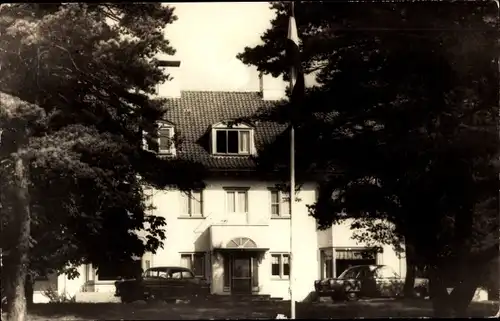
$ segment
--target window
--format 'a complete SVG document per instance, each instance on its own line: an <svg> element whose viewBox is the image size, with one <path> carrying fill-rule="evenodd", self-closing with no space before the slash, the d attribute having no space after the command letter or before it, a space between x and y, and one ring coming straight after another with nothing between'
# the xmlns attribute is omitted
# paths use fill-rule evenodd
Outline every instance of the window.
<svg viewBox="0 0 500 321"><path fill-rule="evenodd" d="M361 270L357 267L353 267L344 271L339 277L339 279L355 279L360 271Z"/></svg>
<svg viewBox="0 0 500 321"><path fill-rule="evenodd" d="M335 277L334 274L334 262L332 250L321 250L320 254L321 258L321 269L322 267L321 274L322 278L331 278Z"/></svg>
<svg viewBox="0 0 500 321"><path fill-rule="evenodd" d="M144 276L145 277L157 277L158 275L158 271L156 270L151 270L149 269L145 271Z"/></svg>
<svg viewBox="0 0 500 321"><path fill-rule="evenodd" d="M245 155L250 154L250 130L232 129L215 129L215 148L214 152L217 154L240 154Z"/></svg>
<svg viewBox="0 0 500 321"><path fill-rule="evenodd" d="M181 192L181 203L182 201L181 215L186 216L194 217L198 216L199 217L203 216L202 207L202 191L191 191L187 192Z"/></svg>
<svg viewBox="0 0 500 321"><path fill-rule="evenodd" d="M164 123L160 123L158 129L156 143L150 145L146 139L147 132L143 132L144 137L143 142L144 149L162 154L173 154L175 150L174 141L173 142L174 136L174 129L172 125Z"/></svg>
<svg viewBox="0 0 500 321"><path fill-rule="evenodd" d="M181 273L181 277L184 279L190 279L194 278L194 276L191 272L187 271L182 271Z"/></svg>
<svg viewBox="0 0 500 321"><path fill-rule="evenodd" d="M271 195L271 212L272 216L277 217L289 216L290 214L290 204L289 193L278 191L280 190L273 189L270 191Z"/></svg>
<svg viewBox="0 0 500 321"><path fill-rule="evenodd" d="M152 269L148 269L144 274L145 277L152 278L167 278L167 270L163 269L153 268Z"/></svg>
<svg viewBox="0 0 500 321"><path fill-rule="evenodd" d="M194 278L194 275L189 271L178 269L170 269L167 276L168 279L182 279L182 278L186 279L190 279Z"/></svg>
<svg viewBox="0 0 500 321"><path fill-rule="evenodd" d="M181 266L189 269L193 271L194 275L198 277L205 277L205 254L203 253L184 253L186 254L181 254Z"/></svg>
<svg viewBox="0 0 500 321"><path fill-rule="evenodd" d="M272 276L276 278L289 278L290 270L289 254L272 254L271 257L271 264Z"/></svg>
<svg viewBox="0 0 500 321"><path fill-rule="evenodd" d="M247 190L239 189L241 190L226 190L227 208L228 213L247 213L248 211L248 195Z"/></svg>
<svg viewBox="0 0 500 321"><path fill-rule="evenodd" d="M176 279L181 279L182 277L182 271L171 271L168 276L167 278Z"/></svg>
<svg viewBox="0 0 500 321"><path fill-rule="evenodd" d="M173 142L173 128L171 127L161 127L158 131L158 149L159 153L163 154L167 154L172 152Z"/></svg>

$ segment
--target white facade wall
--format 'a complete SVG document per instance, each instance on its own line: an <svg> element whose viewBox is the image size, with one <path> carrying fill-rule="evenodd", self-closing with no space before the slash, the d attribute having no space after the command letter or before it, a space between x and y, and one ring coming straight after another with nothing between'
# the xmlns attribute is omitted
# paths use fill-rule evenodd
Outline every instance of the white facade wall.
<svg viewBox="0 0 500 321"><path fill-rule="evenodd" d="M153 214L165 217L167 221L166 233L167 237L162 248L153 257L152 266L169 265L180 265L180 253L197 252L208 252L206 268L208 274L213 273L212 292L218 294L225 294L223 287L223 263L218 253L211 253L212 249L228 243L234 237L248 237L257 243L257 247L269 249L259 261L259 293L288 298L289 279L276 279L271 277L271 253L290 253L290 218L271 218L271 202L269 188L274 187L274 183L257 181L213 180L207 182L206 188L203 192L203 208L204 218L192 218L180 217L180 192L175 190L154 192L153 202L157 208ZM294 257L294 273L299 276L296 282L296 292L297 299L305 298L313 289L313 284L317 277L318 251L315 222L308 214L306 205L314 203L316 198L314 185L310 184L303 187L296 197L301 201L296 203L294 221L297 230ZM236 214L232 216L227 213L225 188L248 188L248 213L246 217Z"/></svg>
<svg viewBox="0 0 500 321"><path fill-rule="evenodd" d="M212 179L207 181L203 196L203 217L186 217L181 215L181 192L174 189L147 192L152 194L151 200L156 208L151 213L166 218L166 238L162 247L154 254L146 254L143 260L148 260L150 266L177 266L181 264L181 253L205 252L205 274L212 284L211 292L215 294L230 294L229 288L224 288L224 260L217 248L224 247L232 238L247 237L254 241L259 249L264 249L258 257L258 290L253 294L265 294L289 300L289 279L272 277L271 268L271 255L275 253L288 254L290 250L290 218L271 218L271 201L269 188L275 187L275 182ZM349 222L336 226L324 231L317 231L315 219L308 215L307 205L315 203L316 197L316 185L306 183L297 194L298 201L294 210L294 251L292 261L292 276L295 275L294 297L298 301L304 300L314 289L314 281L321 277L321 267L320 248L360 248L364 246L351 239L352 232L349 227ZM86 291L110 293L114 291L114 281L97 281L96 275L90 276L94 281L90 291L86 284L85 268L82 267L78 278L70 281L64 276L58 276L59 293L66 293L71 296ZM225 188L248 188L248 215L227 214ZM405 274L404 259L399 259L391 248L386 246L378 258L378 264L388 264L403 277Z"/></svg>

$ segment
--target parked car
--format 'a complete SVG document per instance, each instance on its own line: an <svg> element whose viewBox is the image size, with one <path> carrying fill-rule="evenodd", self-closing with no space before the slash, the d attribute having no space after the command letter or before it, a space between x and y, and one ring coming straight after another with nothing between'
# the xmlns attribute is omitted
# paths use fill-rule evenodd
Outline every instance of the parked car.
<svg viewBox="0 0 500 321"><path fill-rule="evenodd" d="M316 293L320 296L329 296L334 300L339 299L356 300L360 297L393 297L402 296L405 280L398 275L391 267L384 265L361 265L351 267L346 270L337 278L328 278L320 280L316 280L314 284ZM428 279L416 278L414 287L416 296L421 297L426 297L428 293Z"/></svg>
<svg viewBox="0 0 500 321"><path fill-rule="evenodd" d="M190 269L182 267L174 267L155 267L147 269L140 277L132 279L123 279L115 282L115 296L120 297L122 302L126 303L141 300L159 299L164 300L187 299L204 298L210 294L210 285L205 279L196 277Z"/></svg>

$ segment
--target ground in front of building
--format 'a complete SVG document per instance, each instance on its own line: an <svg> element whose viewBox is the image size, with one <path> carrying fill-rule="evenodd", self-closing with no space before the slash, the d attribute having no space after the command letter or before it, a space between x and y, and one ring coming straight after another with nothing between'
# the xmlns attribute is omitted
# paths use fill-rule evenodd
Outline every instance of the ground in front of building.
<svg viewBox="0 0 500 321"><path fill-rule="evenodd" d="M182 303L170 304L159 302L146 304L138 302L131 304L107 303L76 303L54 304L36 304L30 309L28 321L59 320L132 319L137 320L158 319L156 320L181 319L274 319L279 314L290 317L290 301L275 302L265 301L263 302L226 302L191 304ZM432 315L431 303L427 300L407 300L373 299L350 302L296 303L296 318L354 318L361 317L372 318L395 317L428 317ZM487 301L489 302L472 302L468 313L472 317L485 317L495 315L499 307L497 302Z"/></svg>

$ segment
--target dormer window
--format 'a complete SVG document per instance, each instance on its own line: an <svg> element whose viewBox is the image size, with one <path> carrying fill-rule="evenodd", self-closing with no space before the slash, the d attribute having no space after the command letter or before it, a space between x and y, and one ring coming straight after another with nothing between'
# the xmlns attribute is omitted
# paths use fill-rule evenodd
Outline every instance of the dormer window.
<svg viewBox="0 0 500 321"><path fill-rule="evenodd" d="M158 152L161 154L171 154L173 151L173 139L174 135L173 131L173 127L169 126L161 126L158 130Z"/></svg>
<svg viewBox="0 0 500 321"><path fill-rule="evenodd" d="M144 137L144 148L150 151L156 152L162 155L172 155L175 153L174 136L174 129L173 125L165 122L160 122L158 126L157 138L152 141L149 145ZM147 133L142 133L145 135Z"/></svg>
<svg viewBox="0 0 500 321"><path fill-rule="evenodd" d="M253 129L247 125L240 124L229 128L221 125L214 126L212 130L212 152L216 155L249 155L253 153Z"/></svg>

